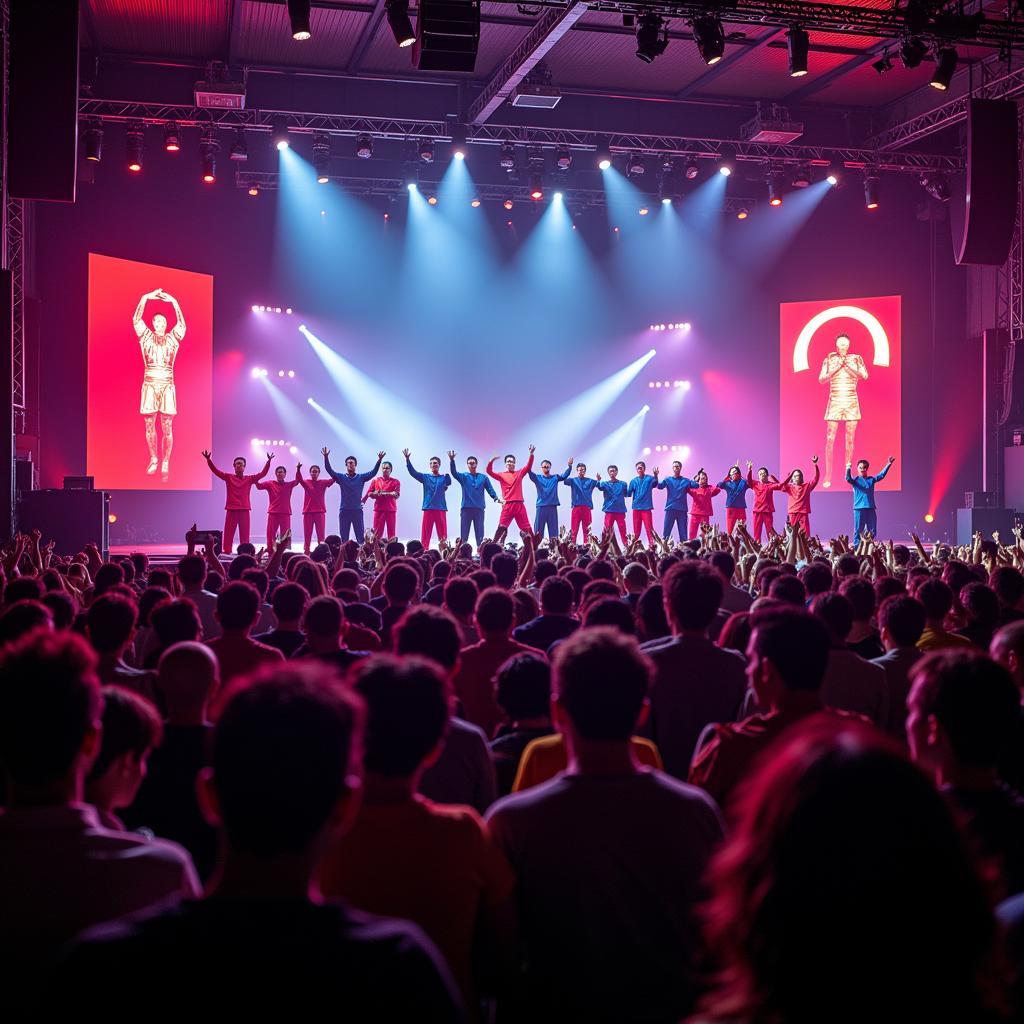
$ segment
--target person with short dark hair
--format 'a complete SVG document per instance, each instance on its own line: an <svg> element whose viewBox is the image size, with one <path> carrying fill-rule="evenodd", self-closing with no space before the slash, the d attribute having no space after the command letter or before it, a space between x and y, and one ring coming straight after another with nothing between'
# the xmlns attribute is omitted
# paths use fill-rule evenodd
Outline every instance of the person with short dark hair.
<svg viewBox="0 0 1024 1024"><path fill-rule="evenodd" d="M1002 757L1000 763L1000 777L1019 792L1024 792L1024 621L1017 621L1002 627L997 631L990 646L990 656L1009 671L1021 695L1022 706L1018 709L1016 738Z"/></svg>
<svg viewBox="0 0 1024 1024"><path fill-rule="evenodd" d="M33 632L0 651L0 758L6 777L6 807L0 818L0 945L6 972L6 997L11 1005L18 1005L18 994L31 990L33 1000L40 996L31 981L61 947L85 927L179 896L196 897L200 890L189 855L174 843L155 841L103 826L95 809L83 802L85 780L101 749L103 703L95 656L83 639L70 633Z"/></svg>
<svg viewBox="0 0 1024 1024"><path fill-rule="evenodd" d="M954 595L948 584L940 579L932 577L925 580L917 588L913 595L924 605L926 612L926 625L917 645L924 654L941 649L972 646L970 640L946 629L946 619L953 607Z"/></svg>
<svg viewBox="0 0 1024 1024"><path fill-rule="evenodd" d="M500 962L509 954L494 957L495 943L507 946L513 936L514 910L511 902L515 879L504 856L492 841L485 824L472 808L434 803L417 792L424 769L441 757L450 716L450 682L435 663L414 654L400 657L381 655L363 662L353 673L352 684L367 706L366 738L363 753L363 800L348 835L331 844L320 866L319 881L324 896L343 899L361 910L410 920L424 929L446 959L470 1007L478 999L472 964L474 947ZM476 964L488 969L496 964Z"/></svg>
<svg viewBox="0 0 1024 1024"><path fill-rule="evenodd" d="M303 615L309 602L309 593L298 583L287 582L275 587L271 602L277 625L274 629L257 635L254 639L258 642L281 651L285 658L290 658L305 644L305 637L302 631L302 623Z"/></svg>
<svg viewBox="0 0 1024 1024"><path fill-rule="evenodd" d="M155 697L153 673L129 666L124 658L134 639L138 608L134 602L116 593L110 593L94 600L86 613L86 636L98 656L98 675L102 683L120 685L151 700Z"/></svg>
<svg viewBox="0 0 1024 1024"><path fill-rule="evenodd" d="M627 603L617 597L608 596L591 601L587 604L581 628L589 628L595 626L609 626L628 636L636 636L636 623L635 618ZM561 644L563 640L557 640L548 649L549 656Z"/></svg>
<svg viewBox="0 0 1024 1024"><path fill-rule="evenodd" d="M41 600L43 596L43 586L38 578L27 576L20 576L8 581L3 589L3 605L9 605L21 600Z"/></svg>
<svg viewBox="0 0 1024 1024"><path fill-rule="evenodd" d="M229 1008L248 1014L271 999L287 999L294 1012L306 1014L322 1004L325 975L342 996L345 1013L354 1019L462 1021L462 1008L450 976L431 945L413 925L372 917L321 899L315 883L327 844L348 827L357 809L363 705L329 667L312 661L271 667L238 685L226 704L214 732L212 766L200 776L199 787L206 811L220 824L222 861L202 900L143 917L99 927L86 934L64 966L67 984L110 975L116 966L124 996L161 991L161 1011L202 1006L219 1013ZM217 986L210 987L209 967L217 964ZM251 986L256 971L260 985Z"/></svg>
<svg viewBox="0 0 1024 1024"><path fill-rule="evenodd" d="M579 461L576 465L576 474L563 481L570 489L571 511L569 533L570 540L575 545L582 529L582 543L589 544L593 512L593 492L598 486L598 480L587 475L587 465Z"/></svg>
<svg viewBox="0 0 1024 1024"><path fill-rule="evenodd" d="M719 572L723 580L723 595L720 605L720 609L727 613L749 611L753 599L748 590L735 585L734 580L736 572L736 560L729 551L713 551L707 560Z"/></svg>
<svg viewBox="0 0 1024 1024"><path fill-rule="evenodd" d="M961 635L967 637L974 646L984 651L988 651L994 634L999 625L1000 609L998 598L993 589L988 585L976 580L964 586L960 593L960 602L966 621L964 627L956 631Z"/></svg>
<svg viewBox="0 0 1024 1024"><path fill-rule="evenodd" d="M508 591L512 590L516 583L519 570L518 561L515 555L510 552L500 552L491 560L490 567L494 575L497 586Z"/></svg>
<svg viewBox="0 0 1024 1024"><path fill-rule="evenodd" d="M203 628L203 638L207 641L220 635L220 626L216 618L216 595L206 587L208 573L206 560L199 554L189 554L179 559L177 566L177 574L181 589L181 596L190 599L198 611Z"/></svg>
<svg viewBox="0 0 1024 1024"><path fill-rule="evenodd" d="M173 599L161 603L154 608L150 619L157 642L147 655L143 663L143 668L151 671L156 668L160 656L167 647L180 642L196 641L202 639L202 626L196 607L187 599Z"/></svg>
<svg viewBox="0 0 1024 1024"><path fill-rule="evenodd" d="M806 602L807 596L805 587L797 575L781 575L772 581L767 596L774 601L782 602L798 609L804 609Z"/></svg>
<svg viewBox="0 0 1024 1024"><path fill-rule="evenodd" d="M486 816L493 834L515 869L525 957L524 980L508 995L509 1011L526 1013L526 1019L608 1021L679 1021L691 1010L695 989L688 969L699 949L695 911L702 896L702 876L723 832L717 808L707 795L658 771L639 768L629 741L645 709L653 667L633 640L605 627L578 631L562 643L554 665L554 713L570 753L568 770L541 786L500 799Z"/></svg>
<svg viewBox="0 0 1024 1024"><path fill-rule="evenodd" d="M382 581L383 596L386 602L381 609L382 627L381 639L384 646L390 648L391 644L391 633L394 626L412 604L420 586L420 576L409 564L397 563L386 568Z"/></svg>
<svg viewBox="0 0 1024 1024"><path fill-rule="evenodd" d="M895 456L891 456L878 474L868 475L869 465L868 459L860 459L857 464L857 476L852 475L852 464L847 460L845 478L853 493L853 519L854 527L852 536L859 542L866 533L873 538L877 536L877 508L875 496L875 486L884 479L895 461Z"/></svg>
<svg viewBox="0 0 1024 1024"><path fill-rule="evenodd" d="M571 614L574 596L572 585L562 577L552 576L544 581L540 589L541 615L515 628L512 633L512 640L544 652L555 642L573 633L581 624Z"/></svg>
<svg viewBox="0 0 1024 1024"><path fill-rule="evenodd" d="M313 599L306 607L303 615L302 626L306 643L296 650L293 657L297 659L312 658L333 665L343 676L352 665L368 656L368 652L351 650L345 644L343 637L345 618L344 608L340 600L332 595L322 595Z"/></svg>
<svg viewBox="0 0 1024 1024"><path fill-rule="evenodd" d="M523 751L533 740L553 733L550 710L551 684L551 669L547 659L536 653L523 653L512 656L501 665L496 674L496 700L505 717L505 723L499 727L495 738L489 743L497 777L498 795L503 796L511 792Z"/></svg>
<svg viewBox="0 0 1024 1024"><path fill-rule="evenodd" d="M1014 566L999 566L992 573L989 582L996 594L1000 605L999 625L1002 626L1024 618L1024 610L1021 606L1024 602L1024 575Z"/></svg>
<svg viewBox="0 0 1024 1024"><path fill-rule="evenodd" d="M453 480L449 474L440 472L441 461L437 455L429 458L429 473L421 473L414 468L411 462L409 449L405 449L406 469L410 476L421 484L423 492L422 505L421 543L424 550L430 549L432 533L436 530L439 543L447 539L447 513L446 492Z"/></svg>
<svg viewBox="0 0 1024 1024"><path fill-rule="evenodd" d="M880 637L886 653L880 657L873 659L873 663L882 667L886 672L889 711L884 730L899 741L905 742L906 703L910 688L910 678L913 668L922 655L916 644L925 626L926 613L922 604L914 598L904 594L887 598L879 605L878 616Z"/></svg>
<svg viewBox="0 0 1024 1024"><path fill-rule="evenodd" d="M597 476L597 489L603 493L603 518L602 531L610 535L617 529L624 546L626 542L626 505L625 501L628 490L628 483L618 478L618 467L614 465L607 466L608 480L603 482L599 473Z"/></svg>
<svg viewBox="0 0 1024 1024"><path fill-rule="evenodd" d="M469 646L479 641L480 637L474 623L473 615L478 594L478 588L471 578L464 577L451 577L445 582L443 594L443 606L451 613L458 623L461 643L463 647Z"/></svg>
<svg viewBox="0 0 1024 1024"><path fill-rule="evenodd" d="M636 615L638 624L638 635L642 643L665 639L671 636L671 628L664 608L663 589L661 583L652 583L643 593L637 603Z"/></svg>
<svg viewBox="0 0 1024 1024"><path fill-rule="evenodd" d="M840 585L839 590L850 602L853 613L853 622L850 633L847 638L847 647L863 658L870 660L880 657L885 653L878 630L871 624L876 608L874 587L870 581L862 576L858 575L844 579Z"/></svg>
<svg viewBox="0 0 1024 1024"><path fill-rule="evenodd" d="M650 693L651 713L647 731L657 745L669 774L681 779L686 778L696 742L703 729L710 723L734 721L740 710L746 688L744 661L739 653L716 647L708 637L708 630L718 611L724 587L720 573L705 562L688 560L672 566L662 581L664 610L673 632L673 636L645 643L642 648L655 664L655 676Z"/></svg>
<svg viewBox="0 0 1024 1024"><path fill-rule="evenodd" d="M459 473L455 463L455 450L448 451L451 477L459 483L462 490L460 513L460 537L464 545L468 539L472 527L478 547L483 544L485 535L484 523L485 495L489 496L494 503L501 503L487 475L478 471L478 459L474 454L466 458L467 472Z"/></svg>
<svg viewBox="0 0 1024 1024"><path fill-rule="evenodd" d="M250 637L250 632L258 617L260 603L259 592L252 584L241 581L232 581L221 590L217 598L217 617L222 629L222 635L207 644L219 662L221 682L225 687L235 678L255 670L265 665L282 662L285 658L281 651L258 642Z"/></svg>
<svg viewBox="0 0 1024 1024"><path fill-rule="evenodd" d="M211 472L225 483L226 490L225 519L223 534L223 552L230 555L236 529L239 535L239 549L249 542L250 531L251 493L252 487L267 475L274 457L274 453L267 453L265 465L259 473L246 475L246 459L240 455L232 460L233 471L230 475L219 469L212 461L212 452L207 450L202 453Z"/></svg>
<svg viewBox="0 0 1024 1024"><path fill-rule="evenodd" d="M40 600L21 599L4 608L0 614L0 646L12 642L34 630L53 631L53 616L49 608Z"/></svg>
<svg viewBox="0 0 1024 1024"><path fill-rule="evenodd" d="M363 543L365 529L361 496L363 484L367 483L375 477L386 452L379 451L376 463L370 471L363 473L356 473L357 459L352 455L346 456L344 463L345 469L343 473L336 472L329 461L330 450L325 447L320 450L324 458L324 470L339 486L340 496L339 519L339 540L343 543L347 541L351 530L357 543Z"/></svg>
<svg viewBox="0 0 1024 1024"><path fill-rule="evenodd" d="M808 599L812 599L820 593L827 593L832 589L833 577L830 566L821 562L814 561L800 569L798 574L805 587Z"/></svg>
<svg viewBox="0 0 1024 1024"><path fill-rule="evenodd" d="M560 474L553 474L551 461L545 458L541 463L541 473L537 474L530 470L527 475L534 484L537 490L533 531L539 542L546 530L550 541L558 536L558 508L560 504L558 493L558 484L568 480L575 460L570 456L567 468Z"/></svg>

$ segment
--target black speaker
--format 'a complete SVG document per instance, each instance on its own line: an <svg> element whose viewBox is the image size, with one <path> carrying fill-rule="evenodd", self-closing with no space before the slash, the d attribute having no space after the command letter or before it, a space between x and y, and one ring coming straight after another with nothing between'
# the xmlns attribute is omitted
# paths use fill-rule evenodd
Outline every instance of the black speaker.
<svg viewBox="0 0 1024 1024"><path fill-rule="evenodd" d="M17 507L17 527L23 533L39 528L45 541L52 539L59 554L72 555L82 550L87 543L94 543L106 557L109 548L108 535L109 493L102 491L45 489L23 493Z"/></svg>
<svg viewBox="0 0 1024 1024"><path fill-rule="evenodd" d="M74 202L77 166L79 47L79 0L16 0L10 4L9 109L8 134L8 190L15 198Z"/></svg>
<svg viewBox="0 0 1024 1024"><path fill-rule="evenodd" d="M1002 266L1008 257L1016 220L1019 180L1019 149L1017 105L1015 101L973 99L968 101L968 129L966 191L963 209L953 212L962 215L963 230L956 260L958 265Z"/></svg>
<svg viewBox="0 0 1024 1024"><path fill-rule="evenodd" d="M19 458L15 462L15 483L16 493L20 496L34 490L37 482L37 475L35 469L35 464L31 458Z"/></svg>
<svg viewBox="0 0 1024 1024"><path fill-rule="evenodd" d="M1014 524L1014 510L1003 508L957 508L956 513L956 544L970 544L974 533L980 531L988 540L994 532L999 531L1004 544L1012 535L1012 528Z"/></svg>
<svg viewBox="0 0 1024 1024"><path fill-rule="evenodd" d="M457 72L472 72L475 66L480 34L480 0L420 0L417 11L416 36L413 51L413 63L418 69Z"/></svg>

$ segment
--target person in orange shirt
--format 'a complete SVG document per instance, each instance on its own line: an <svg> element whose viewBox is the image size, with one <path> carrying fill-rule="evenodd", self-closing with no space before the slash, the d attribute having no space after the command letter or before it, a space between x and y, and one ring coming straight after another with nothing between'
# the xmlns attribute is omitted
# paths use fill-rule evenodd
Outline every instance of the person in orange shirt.
<svg viewBox="0 0 1024 1024"><path fill-rule="evenodd" d="M422 772L440 756L449 722L451 693L449 683L436 664L424 657L379 655L353 669L353 686L366 702L368 717L364 755L363 801L349 833L329 849L320 866L320 889L327 898L340 898L359 909L376 914L410 920L422 927L445 957L472 1013L481 993L474 977L474 950L489 950L491 962L480 964L490 978L512 967L515 930L513 872L480 816L469 807L436 804L416 792Z"/></svg>
<svg viewBox="0 0 1024 1024"><path fill-rule="evenodd" d="M522 791L544 783L568 768L569 757L564 738L561 732L535 739L529 743L522 753L518 770L512 786L513 793ZM640 766L664 770L662 761L656 745L650 739L634 736L630 740L633 755Z"/></svg>

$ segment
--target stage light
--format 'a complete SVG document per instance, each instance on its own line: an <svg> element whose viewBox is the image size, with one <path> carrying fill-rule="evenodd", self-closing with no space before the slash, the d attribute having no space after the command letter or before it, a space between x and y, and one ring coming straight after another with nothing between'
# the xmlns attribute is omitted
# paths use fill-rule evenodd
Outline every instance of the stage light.
<svg viewBox="0 0 1024 1024"><path fill-rule="evenodd" d="M595 163L600 170L608 170L612 164L610 148L605 144L598 144L595 156Z"/></svg>
<svg viewBox="0 0 1024 1024"><path fill-rule="evenodd" d="M564 194L560 191L556 191L552 197L554 201L561 202L564 198Z"/></svg>
<svg viewBox="0 0 1024 1024"><path fill-rule="evenodd" d="M864 182L865 205L868 210L874 210L878 208L880 202L879 198L880 194L880 178L876 175L872 174L865 177Z"/></svg>
<svg viewBox="0 0 1024 1024"><path fill-rule="evenodd" d="M687 332L691 330L691 322L684 322L680 325L682 330Z"/></svg>
<svg viewBox="0 0 1024 1024"><path fill-rule="evenodd" d="M724 55L725 41L725 35L721 21L717 14L705 14L694 18L690 23L700 56L706 65L711 66L718 63Z"/></svg>
<svg viewBox="0 0 1024 1024"><path fill-rule="evenodd" d="M255 313L259 311L259 307L256 305L252 305L251 309L253 313Z"/></svg>
<svg viewBox="0 0 1024 1024"><path fill-rule="evenodd" d="M673 203L671 197L663 196L661 199L661 204L664 206L669 206Z"/></svg>
<svg viewBox="0 0 1024 1024"><path fill-rule="evenodd" d="M261 371L259 367L254 367L251 371L251 378L257 378L261 376Z"/></svg>
<svg viewBox="0 0 1024 1024"><path fill-rule="evenodd" d="M419 143L418 152L419 159L424 163L431 164L434 159L434 142L426 138Z"/></svg>
<svg viewBox="0 0 1024 1024"><path fill-rule="evenodd" d="M647 404L644 404L646 405L642 406L641 412L649 412L651 407Z"/></svg>
<svg viewBox="0 0 1024 1024"><path fill-rule="evenodd" d="M97 123L95 123L84 131L83 136L83 141L85 153L85 160L100 164L102 157L103 135L103 128Z"/></svg>
<svg viewBox="0 0 1024 1024"><path fill-rule="evenodd" d="M288 378L293 379L295 376L295 371L293 370L289 370L287 374Z"/></svg>
<svg viewBox="0 0 1024 1024"><path fill-rule="evenodd" d="M928 46L922 39L915 37L907 37L900 46L900 59L905 68L910 69L918 67L928 53Z"/></svg>
<svg viewBox="0 0 1024 1024"><path fill-rule="evenodd" d="M629 156L627 163L627 173L630 178L638 178L644 175L646 167L644 160L640 154L634 153Z"/></svg>
<svg viewBox="0 0 1024 1024"><path fill-rule="evenodd" d="M251 445L255 446L259 444L260 443L259 439L255 437L251 439Z"/></svg>
<svg viewBox="0 0 1024 1024"><path fill-rule="evenodd" d="M130 128L126 133L126 144L127 166L128 170L136 173L142 171L144 154L144 134L142 126Z"/></svg>
<svg viewBox="0 0 1024 1024"><path fill-rule="evenodd" d="M804 29L794 26L787 33L788 64L790 77L801 77L807 75L808 69L809 35Z"/></svg>
<svg viewBox="0 0 1024 1024"><path fill-rule="evenodd" d="M370 135L364 133L357 137L355 151L358 158L363 159L370 159L373 155L373 141Z"/></svg>
<svg viewBox="0 0 1024 1024"><path fill-rule="evenodd" d="M749 215L749 210L745 207L741 207L737 212L736 216L738 220L743 220L747 219Z"/></svg>
<svg viewBox="0 0 1024 1024"><path fill-rule="evenodd" d="M950 84L958 63L958 53L953 47L944 47L937 52L936 67L929 84L934 88L941 91L946 91Z"/></svg>
<svg viewBox="0 0 1024 1024"><path fill-rule="evenodd" d="M870 66L879 74L884 74L893 69L893 64L891 58L887 52Z"/></svg>
<svg viewBox="0 0 1024 1024"><path fill-rule="evenodd" d="M835 188L839 183L839 173L834 169L829 172L826 178L827 183Z"/></svg>
<svg viewBox="0 0 1024 1024"><path fill-rule="evenodd" d="M299 450L297 446L293 445L289 449L291 455L297 455Z"/></svg>
<svg viewBox="0 0 1024 1024"><path fill-rule="evenodd" d="M321 134L315 134L313 141L313 161L317 182L326 185L329 181L330 145L328 136Z"/></svg>
<svg viewBox="0 0 1024 1024"><path fill-rule="evenodd" d="M810 186L811 182L811 175L809 166L805 164L797 167L793 174L791 182L792 187L797 188L805 188Z"/></svg>
<svg viewBox="0 0 1024 1024"><path fill-rule="evenodd" d="M537 173L533 173L530 178L530 198L534 201L539 201L543 199L544 194L541 174Z"/></svg>
<svg viewBox="0 0 1024 1024"><path fill-rule="evenodd" d="M721 148L718 159L718 169L719 173L727 177L731 175L735 168L736 155L734 147L726 145Z"/></svg>
<svg viewBox="0 0 1024 1024"><path fill-rule="evenodd" d="M465 159L467 152L467 148L468 132L466 126L460 122L450 122L453 148L452 154L453 158L460 161Z"/></svg>
<svg viewBox="0 0 1024 1024"><path fill-rule="evenodd" d="M200 151L202 170L202 181L208 184L212 184L216 182L216 154L219 147L215 141L205 141L201 143Z"/></svg>
<svg viewBox="0 0 1024 1024"><path fill-rule="evenodd" d="M508 142L501 144L500 152L499 165L507 171L515 170L517 162L515 144Z"/></svg>
<svg viewBox="0 0 1024 1024"><path fill-rule="evenodd" d="M413 44L416 37L408 13L408 0L390 0L386 5L386 15L389 26L393 34L395 41L399 47L404 48Z"/></svg>
<svg viewBox="0 0 1024 1024"><path fill-rule="evenodd" d="M481 204L481 199L477 198L472 199L470 204L472 208L479 208Z"/></svg>
<svg viewBox="0 0 1024 1024"><path fill-rule="evenodd" d="M667 24L661 16L655 14L648 13L641 15L636 32L636 47L635 54L637 58L646 63L651 63L666 50L669 41Z"/></svg>
<svg viewBox="0 0 1024 1024"><path fill-rule="evenodd" d="M244 130L240 129L237 134L229 149L229 159L236 162L246 162L248 159L248 149L244 134Z"/></svg>
<svg viewBox="0 0 1024 1024"><path fill-rule="evenodd" d="M286 315L292 315L293 311L292 307L287 307L285 311Z"/></svg>
<svg viewBox="0 0 1024 1024"><path fill-rule="evenodd" d="M638 213L641 216L646 216L649 212L649 208L645 205L644 205L639 208Z"/></svg>
<svg viewBox="0 0 1024 1024"><path fill-rule="evenodd" d="M650 455L651 453L651 448L649 446L642 448L642 454L646 455Z"/></svg>
<svg viewBox="0 0 1024 1024"><path fill-rule="evenodd" d="M281 117L274 117L271 123L271 137L272 143L276 149L280 151L289 148L289 131L287 118Z"/></svg>
<svg viewBox="0 0 1024 1024"><path fill-rule="evenodd" d="M307 404L311 405L312 406L316 404L313 398L308 396L307 400Z"/></svg>
<svg viewBox="0 0 1024 1024"><path fill-rule="evenodd" d="M928 194L938 201L947 203L951 197L951 190L948 180L945 175L937 172L927 172L920 177L920 184Z"/></svg>
<svg viewBox="0 0 1024 1024"><path fill-rule="evenodd" d="M774 175L769 178L768 183L769 204L774 207L782 206L783 198L781 184L778 178Z"/></svg>
<svg viewBox="0 0 1024 1024"><path fill-rule="evenodd" d="M247 190L249 197L257 197L260 193L259 187L254 183L249 186Z"/></svg>
<svg viewBox="0 0 1024 1024"><path fill-rule="evenodd" d="M927 513L924 517L924 521L928 524L932 524L935 518L933 514Z"/></svg>
<svg viewBox="0 0 1024 1024"><path fill-rule="evenodd" d="M166 152L179 152L181 147L179 129L176 122L170 122L165 126L164 133L164 147Z"/></svg>
<svg viewBox="0 0 1024 1024"><path fill-rule="evenodd" d="M618 234L619 234L620 230L618 226L614 226L613 229L613 233Z"/></svg>
<svg viewBox="0 0 1024 1024"><path fill-rule="evenodd" d="M438 200L436 195L429 195L427 199L428 204L432 206L437 206Z"/></svg>
<svg viewBox="0 0 1024 1024"><path fill-rule="evenodd" d="M649 359L656 355L656 349L654 348L650 348L647 354Z"/></svg>
<svg viewBox="0 0 1024 1024"><path fill-rule="evenodd" d="M116 523L118 518L116 514L112 513L108 513L108 523L112 525Z"/></svg>
<svg viewBox="0 0 1024 1024"><path fill-rule="evenodd" d="M282 378L286 375L284 370L280 370L278 371L278 375L281 379Z"/></svg>
<svg viewBox="0 0 1024 1024"><path fill-rule="evenodd" d="M506 198L503 202L503 206L505 210L512 210L514 205L514 201L510 198Z"/></svg>
<svg viewBox="0 0 1024 1024"><path fill-rule="evenodd" d="M695 158L691 157L687 162L684 173L687 180L693 180L697 178L699 174L699 166Z"/></svg>
<svg viewBox="0 0 1024 1024"><path fill-rule="evenodd" d="M291 26L292 38L297 41L303 41L311 39L310 17L311 0L287 0L287 7Z"/></svg>
<svg viewBox="0 0 1024 1024"><path fill-rule="evenodd" d="M563 147L556 151L555 164L559 171L566 171L572 166L572 154L568 149Z"/></svg>

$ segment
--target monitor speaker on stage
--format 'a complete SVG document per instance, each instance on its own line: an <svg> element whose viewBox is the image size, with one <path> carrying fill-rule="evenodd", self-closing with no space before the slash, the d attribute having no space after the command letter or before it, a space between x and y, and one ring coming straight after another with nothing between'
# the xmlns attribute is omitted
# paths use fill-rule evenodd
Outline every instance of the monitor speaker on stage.
<svg viewBox="0 0 1024 1024"><path fill-rule="evenodd" d="M105 491L46 489L23 493L17 507L17 528L24 533L39 528L44 541L54 540L57 553L64 555L75 555L89 543L95 544L105 557L109 548L108 537L109 494Z"/></svg>
<svg viewBox="0 0 1024 1024"><path fill-rule="evenodd" d="M1004 542L1011 537L1015 519L1014 510L1005 508L975 508L957 508L956 513L956 541L958 545L970 544L975 533L980 531L988 540L994 532L999 532Z"/></svg>

